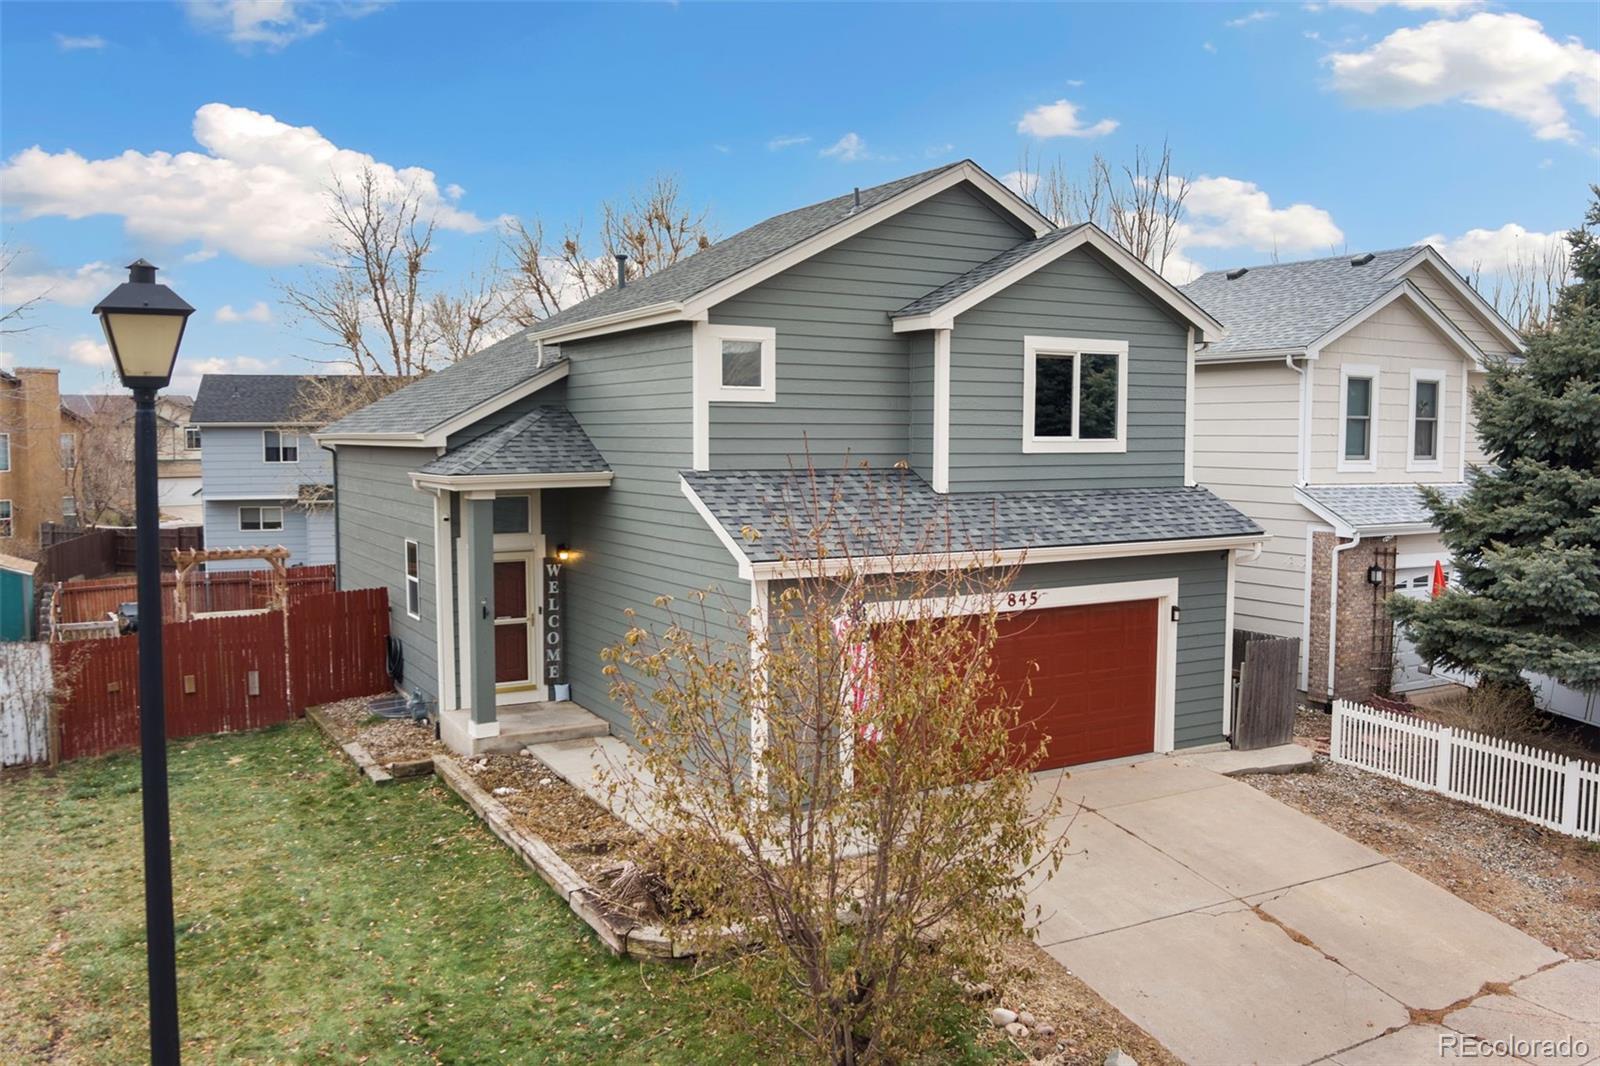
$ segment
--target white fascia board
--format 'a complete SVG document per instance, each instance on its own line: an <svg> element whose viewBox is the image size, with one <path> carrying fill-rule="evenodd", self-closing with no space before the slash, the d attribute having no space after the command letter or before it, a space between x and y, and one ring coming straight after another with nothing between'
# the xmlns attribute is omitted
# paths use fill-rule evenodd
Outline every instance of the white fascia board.
<svg viewBox="0 0 1600 1066"><path fill-rule="evenodd" d="M437 488L455 491L491 489L508 491L530 489L557 488L604 487L611 485L614 475L608 472L573 472L534 474L464 475L435 475L413 472L408 475L416 488Z"/></svg>
<svg viewBox="0 0 1600 1066"><path fill-rule="evenodd" d="M207 502L240 502L293 500L298 499L298 492L284 492L276 493L268 491L237 495L223 495L203 494L203 500Z"/></svg>
<svg viewBox="0 0 1600 1066"><path fill-rule="evenodd" d="M1226 329L1195 302L1092 223L1084 223L1072 234L1052 243L957 297L930 313L893 319L893 330L900 332L951 327L955 318L1078 248L1088 245L1107 257L1142 284L1147 291L1199 331L1201 339L1208 342L1218 340Z"/></svg>
<svg viewBox="0 0 1600 1066"><path fill-rule="evenodd" d="M1280 362L1289 357L1299 357L1307 355L1305 347L1293 347L1291 348L1260 349L1210 353L1200 350L1196 355L1196 366L1267 362Z"/></svg>
<svg viewBox="0 0 1600 1066"><path fill-rule="evenodd" d="M826 560L772 561L752 564L753 575L759 579L775 580L854 573L877 573L893 569L905 572L944 567L994 567L1115 558L1177 554L1250 547L1270 541L1270 534L1261 534L1172 540L979 551L967 551L893 557L843 557Z"/></svg>
<svg viewBox="0 0 1600 1066"><path fill-rule="evenodd" d="M1307 347L1307 354L1314 358L1319 357L1322 350L1397 300L1404 299L1426 318L1474 369L1483 370L1485 355L1480 349L1409 280L1403 281L1323 334Z"/></svg>
<svg viewBox="0 0 1600 1066"><path fill-rule="evenodd" d="M755 574L752 562L741 546L727 531L685 479L680 474L680 489L704 522L733 557L737 565L739 576L746 580L755 580L764 579L764 575Z"/></svg>
<svg viewBox="0 0 1600 1066"><path fill-rule="evenodd" d="M553 344L584 339L622 330L636 329L694 319L685 312L684 304L679 301L663 301L656 303L583 320L570 326L532 335L540 343Z"/></svg>
<svg viewBox="0 0 1600 1066"><path fill-rule="evenodd" d="M1355 529L1339 515L1297 487L1294 492L1296 501L1323 522L1332 527L1336 536L1347 538L1355 535Z"/></svg>
<svg viewBox="0 0 1600 1066"><path fill-rule="evenodd" d="M309 428L317 426L317 422L263 421L241 422L237 421L227 422L199 422L191 421L181 424L206 429L228 429L232 428L245 429L280 428L288 429L293 428ZM170 420L162 419L170 425L176 426L180 424Z"/></svg>
<svg viewBox="0 0 1600 1066"><path fill-rule="evenodd" d="M1414 255L1389 272L1385 278L1401 278L1423 263L1429 264L1447 287L1470 308L1484 326L1503 340L1512 351L1521 352L1525 350L1525 344L1519 332L1459 274L1439 252L1430 245L1422 248Z"/></svg>
<svg viewBox="0 0 1600 1066"><path fill-rule="evenodd" d="M509 405L567 377L570 372L570 362L563 360L529 377L521 383L426 431L417 433L382 432L364 433L311 434L313 441L322 446L341 444L382 447L445 447L450 435Z"/></svg>

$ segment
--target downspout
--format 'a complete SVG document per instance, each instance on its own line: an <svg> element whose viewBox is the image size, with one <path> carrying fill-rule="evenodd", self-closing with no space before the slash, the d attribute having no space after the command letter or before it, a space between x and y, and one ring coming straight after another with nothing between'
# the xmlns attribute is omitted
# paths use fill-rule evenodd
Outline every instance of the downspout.
<svg viewBox="0 0 1600 1066"><path fill-rule="evenodd" d="M1341 565L1341 555L1362 542L1361 534L1357 531L1352 531L1352 538L1348 543L1335 546L1331 557L1329 625L1327 679L1327 688L1330 706L1334 698L1335 667L1336 663L1339 584Z"/></svg>
<svg viewBox="0 0 1600 1066"><path fill-rule="evenodd" d="M1295 353L1291 352L1285 356L1286 365L1300 376L1300 396L1297 441L1297 485L1306 485L1309 480L1307 457L1308 448L1307 441L1309 430L1309 380L1307 368L1295 364Z"/></svg>

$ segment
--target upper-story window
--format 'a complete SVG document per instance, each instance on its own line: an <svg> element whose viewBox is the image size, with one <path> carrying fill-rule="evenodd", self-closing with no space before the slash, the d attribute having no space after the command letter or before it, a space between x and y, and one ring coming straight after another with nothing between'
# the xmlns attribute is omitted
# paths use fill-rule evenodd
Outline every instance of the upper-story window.
<svg viewBox="0 0 1600 1066"><path fill-rule="evenodd" d="M1442 470L1442 460L1440 446L1440 423L1444 374L1436 370L1413 370L1411 376L1410 415L1408 470Z"/></svg>
<svg viewBox="0 0 1600 1066"><path fill-rule="evenodd" d="M774 402L776 398L775 381L775 332L774 328L706 323L697 327L695 339L696 359L708 400L716 402Z"/></svg>
<svg viewBox="0 0 1600 1066"><path fill-rule="evenodd" d="M298 463L298 435L285 433L275 430L265 430L263 434L264 444L264 461L268 463Z"/></svg>
<svg viewBox="0 0 1600 1066"><path fill-rule="evenodd" d="M75 433L60 433L59 438L59 451L62 470L74 470L77 463L76 446L77 442Z"/></svg>
<svg viewBox="0 0 1600 1066"><path fill-rule="evenodd" d="M0 433L0 472L8 472L11 468L10 445L10 434L6 433Z"/></svg>
<svg viewBox="0 0 1600 1066"><path fill-rule="evenodd" d="M1032 453L1055 452L1125 452L1127 431L1127 342L1115 340L1030 336L1024 338L1023 423L1023 451Z"/></svg>
<svg viewBox="0 0 1600 1066"><path fill-rule="evenodd" d="M4 498L0 503L0 538L9 538L13 536L13 512L12 501Z"/></svg>
<svg viewBox="0 0 1600 1066"><path fill-rule="evenodd" d="M184 449L191 451L201 450L201 427L186 424L184 428Z"/></svg>
<svg viewBox="0 0 1600 1066"><path fill-rule="evenodd" d="M1340 444L1338 470L1370 470L1376 468L1376 448L1378 372L1375 368L1347 365L1341 369L1341 389Z"/></svg>

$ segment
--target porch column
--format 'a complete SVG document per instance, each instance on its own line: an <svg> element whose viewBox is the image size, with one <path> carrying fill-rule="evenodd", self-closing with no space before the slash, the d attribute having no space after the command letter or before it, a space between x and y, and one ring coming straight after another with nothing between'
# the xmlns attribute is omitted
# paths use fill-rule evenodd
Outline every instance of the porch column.
<svg viewBox="0 0 1600 1066"><path fill-rule="evenodd" d="M462 532L459 547L463 598L462 619L463 653L460 665L462 698L469 710L469 733L474 738L497 736L499 731L495 702L494 668L493 577L494 547L493 520L493 493L463 495L461 503Z"/></svg>

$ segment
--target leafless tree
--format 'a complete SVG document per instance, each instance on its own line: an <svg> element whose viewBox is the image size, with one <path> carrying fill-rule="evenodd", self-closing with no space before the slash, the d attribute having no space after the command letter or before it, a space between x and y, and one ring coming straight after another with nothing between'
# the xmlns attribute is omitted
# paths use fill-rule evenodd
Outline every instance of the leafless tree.
<svg viewBox="0 0 1600 1066"><path fill-rule="evenodd" d="M628 279L643 278L712 243L706 210L687 206L676 178L659 174L624 202L607 201L602 204L598 246L591 245L580 222L562 227L560 239L551 238L542 219L512 222L504 243L514 265L511 274L512 303L509 314L518 325L529 325L617 284L616 255L628 256Z"/></svg>
<svg viewBox="0 0 1600 1066"><path fill-rule="evenodd" d="M71 466L66 473L70 492L76 499L79 520L85 525L122 524L132 514L134 495L131 408L113 402L110 394L90 394L91 402L87 410L76 415L73 430L76 438Z"/></svg>
<svg viewBox="0 0 1600 1066"><path fill-rule="evenodd" d="M1490 272L1481 261L1473 262L1465 272L1465 278L1509 323L1526 333L1548 328L1555 302L1569 275L1570 251L1565 241L1553 241L1541 247L1523 247L1499 269Z"/></svg>
<svg viewBox="0 0 1600 1066"><path fill-rule="evenodd" d="M3 299L6 278L20 253L17 248L0 244L0 336L29 332L34 327L25 323L28 314L48 296L48 291L38 293L12 305Z"/></svg>
<svg viewBox="0 0 1600 1066"><path fill-rule="evenodd" d="M1174 173L1170 145L1164 141L1158 154L1136 146L1131 162L1115 166L1097 152L1081 177L1074 178L1059 158L1048 164L1025 150L1017 170L1019 191L1040 211L1061 227L1088 221L1102 228L1153 269L1162 271L1176 247L1191 182L1186 175Z"/></svg>
<svg viewBox="0 0 1600 1066"><path fill-rule="evenodd" d="M427 291L436 225L416 187L391 188L371 168L365 168L351 181L335 178L328 189L329 221L332 237L321 264L301 280L280 284L283 300L299 320L317 328L319 342L339 353L327 361L360 375L412 378L470 354L501 319L505 306L491 279L457 294Z"/></svg>

